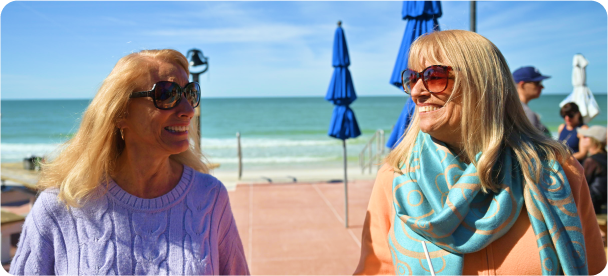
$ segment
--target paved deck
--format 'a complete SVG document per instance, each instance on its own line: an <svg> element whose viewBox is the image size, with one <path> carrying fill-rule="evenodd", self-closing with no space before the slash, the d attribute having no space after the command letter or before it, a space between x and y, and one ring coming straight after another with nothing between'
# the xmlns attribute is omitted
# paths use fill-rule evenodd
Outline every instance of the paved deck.
<svg viewBox="0 0 608 276"><path fill-rule="evenodd" d="M353 273L358 263L360 252L360 239L368 201L373 185L373 180L349 180L349 229L344 227L344 190L343 183L328 183L324 182L277 184L241 184L229 193L232 208L242 241L251 273L257 275L295 274L306 275L334 274L347 275Z"/></svg>

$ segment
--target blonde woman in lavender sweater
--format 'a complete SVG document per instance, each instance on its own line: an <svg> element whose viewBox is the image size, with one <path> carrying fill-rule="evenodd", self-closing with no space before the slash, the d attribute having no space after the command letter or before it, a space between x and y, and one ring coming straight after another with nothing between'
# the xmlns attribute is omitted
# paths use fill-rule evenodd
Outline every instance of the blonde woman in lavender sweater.
<svg viewBox="0 0 608 276"><path fill-rule="evenodd" d="M123 57L105 80L84 114L80 128L74 137L66 143L56 159L44 166L39 184L43 190L26 220L16 254L11 264L10 273L21 275L55 274L86 275L146 274L151 275L249 274L241 242L230 207L227 191L220 181L207 174L208 170L199 149L192 143L199 137L190 121L200 100L199 84L188 82L188 62L182 54L173 50L146 50Z"/></svg>

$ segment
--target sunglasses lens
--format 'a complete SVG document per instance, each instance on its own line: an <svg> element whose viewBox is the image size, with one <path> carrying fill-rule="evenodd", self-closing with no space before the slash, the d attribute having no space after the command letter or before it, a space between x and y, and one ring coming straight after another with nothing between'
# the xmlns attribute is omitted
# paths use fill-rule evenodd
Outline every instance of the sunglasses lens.
<svg viewBox="0 0 608 276"><path fill-rule="evenodd" d="M407 94L411 94L411 90L413 85L415 85L418 80L418 73L409 69L407 69L403 71L402 76L403 89Z"/></svg>
<svg viewBox="0 0 608 276"><path fill-rule="evenodd" d="M180 89L179 85L173 82L163 81L156 83L154 92L155 94L156 106L161 109L168 109L172 108L178 104L181 97Z"/></svg>
<svg viewBox="0 0 608 276"><path fill-rule="evenodd" d="M439 66L433 66L424 71L424 79L427 85L429 92L437 93L443 91L447 88L448 80L448 72L447 68Z"/></svg>
<svg viewBox="0 0 608 276"><path fill-rule="evenodd" d="M191 105L194 108L198 106L200 102L200 87L198 83L189 83L184 89L186 97L186 98Z"/></svg>

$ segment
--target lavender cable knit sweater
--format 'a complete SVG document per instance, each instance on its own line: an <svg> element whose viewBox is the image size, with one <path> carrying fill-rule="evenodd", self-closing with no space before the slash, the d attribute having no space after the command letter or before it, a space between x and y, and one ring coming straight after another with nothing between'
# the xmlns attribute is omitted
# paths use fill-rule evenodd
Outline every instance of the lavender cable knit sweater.
<svg viewBox="0 0 608 276"><path fill-rule="evenodd" d="M11 264L10 273L20 275L58 274L81 275L154 275L249 274L241 242L231 210L226 189L221 182L212 176L200 173L184 165L184 172L177 186L167 194L153 199L142 199L129 194L112 181L106 194L88 202L81 208L66 209L65 205L57 200L57 190L48 190L41 193L25 222L16 254Z"/></svg>

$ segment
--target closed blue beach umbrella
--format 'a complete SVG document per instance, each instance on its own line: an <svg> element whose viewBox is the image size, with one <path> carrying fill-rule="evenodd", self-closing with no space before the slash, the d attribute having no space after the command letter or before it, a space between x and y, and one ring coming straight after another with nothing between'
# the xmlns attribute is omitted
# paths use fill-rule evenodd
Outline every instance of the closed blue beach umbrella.
<svg viewBox="0 0 608 276"><path fill-rule="evenodd" d="M415 39L422 35L439 29L439 24L437 19L442 16L441 1L403 1L402 18L407 21L406 28L394 68L391 76L390 83L402 90L401 72L408 68L408 57L410 46ZM403 134L412 117L415 108L415 104L410 97L407 101L387 142L386 146L392 148L396 145Z"/></svg>
<svg viewBox="0 0 608 276"><path fill-rule="evenodd" d="M334 40L333 51L333 59L332 64L334 71L325 99L332 102L335 105L331 119L328 135L335 138L342 140L343 144L344 166L345 209L345 226L348 227L348 210L347 167L346 139L358 137L361 133L353 111L349 105L357 99L349 69L350 61L346 41L343 30L341 26L341 21L339 21Z"/></svg>

